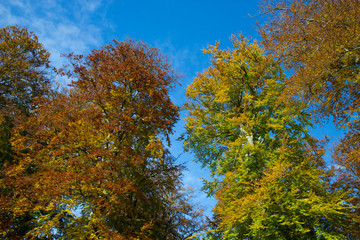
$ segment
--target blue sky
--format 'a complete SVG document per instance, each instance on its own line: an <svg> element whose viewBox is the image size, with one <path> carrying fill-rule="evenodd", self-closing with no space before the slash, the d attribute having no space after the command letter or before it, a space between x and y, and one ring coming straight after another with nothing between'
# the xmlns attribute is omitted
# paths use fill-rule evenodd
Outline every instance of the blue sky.
<svg viewBox="0 0 360 240"><path fill-rule="evenodd" d="M0 27L11 25L18 25L26 27L37 35L39 39L51 53L51 60L55 66L59 67L67 61L59 55L72 52L79 54L86 54L93 49L101 47L115 39L120 41L129 38L140 40L160 49L162 53L166 54L176 70L183 76L178 87L171 94L173 101L178 105L184 104L185 98L185 88L192 80L196 73L201 72L210 65L207 56L202 55L202 49L208 45L220 41L222 48L230 47L230 35L242 33L245 37L259 39L256 29L256 22L261 22L261 17L250 17L258 14L258 1L226 0L147 0L114 0L110 1L92 0L0 0ZM206 198L206 194L199 191L202 184L201 177L207 177L207 173L194 163L192 154L183 153L181 142L174 141L183 131L184 122L180 121L176 126L176 132L173 138L172 153L178 157L179 163L185 163L190 171L184 172L184 182L186 186L191 186L195 191L195 199L209 212L214 203L212 199ZM328 127L318 127L314 133L321 135L337 136L339 134ZM185 118L185 112L180 116Z"/></svg>

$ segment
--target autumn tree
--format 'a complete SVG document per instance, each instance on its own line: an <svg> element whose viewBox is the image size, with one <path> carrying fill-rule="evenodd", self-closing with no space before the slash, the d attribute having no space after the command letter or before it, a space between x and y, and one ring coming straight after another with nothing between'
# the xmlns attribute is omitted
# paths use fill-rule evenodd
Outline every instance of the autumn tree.
<svg viewBox="0 0 360 240"><path fill-rule="evenodd" d="M69 90L49 98L39 98L35 115L15 127L12 141L20 166L7 168L6 175L7 183L17 190L11 207L14 211L14 216L21 216L24 210L32 212L39 217L29 222L36 227L27 233L26 238L93 239L182 239L201 229L200 212L190 204L188 197L181 187L181 175L182 167L176 164L174 159L166 149L173 126L178 118L178 107L173 104L168 95L169 89L176 84L177 78L167 61L156 48L151 48L142 42L128 41L122 42L114 41L114 43L93 51L87 56L69 55L70 67L62 72L74 79Z"/></svg>
<svg viewBox="0 0 360 240"><path fill-rule="evenodd" d="M260 30L265 48L288 68L293 73L286 83L286 94L290 96L296 96L311 103L313 110L312 116L318 121L331 117L337 126L345 131L345 135L334 152L334 164L338 173L337 187L353 190L352 195L357 197L354 202L355 212L360 202L360 190L358 181L360 174L358 170L360 165L359 128L359 106L360 54L360 0L332 0L314 1L294 0L292 1L265 1L262 5L262 13L269 17L267 23L261 26ZM360 214L358 209L354 218L354 228L351 232L358 232L356 236L360 237Z"/></svg>
<svg viewBox="0 0 360 240"><path fill-rule="evenodd" d="M318 113L322 116L333 116L337 124L343 125L351 120L350 116L357 111L358 99L358 89L360 56L359 37L360 25L359 20L360 2L356 0L336 0L314 1L295 0L293 1L266 1L262 7L264 13L268 13L270 21L261 28L264 47L287 67L293 70L293 74L287 83L292 85L288 90L289 93L298 94L308 100L312 100L316 105Z"/></svg>
<svg viewBox="0 0 360 240"><path fill-rule="evenodd" d="M51 71L49 64L49 54L38 40L37 36L25 29L17 26L9 26L0 29L0 210L0 232L8 228L11 222L13 231L18 233L9 232L3 236L6 238L14 238L17 236L22 236L32 227L26 222L33 218L28 214L23 214L23 216L10 221L10 213L4 210L12 200L13 192L11 188L4 183L4 172L9 165L16 164L13 158L13 154L10 142L12 128L19 123L19 119L28 117L32 114L35 107L34 99L39 96L46 95L49 89L49 82L48 75Z"/></svg>
<svg viewBox="0 0 360 240"><path fill-rule="evenodd" d="M1 155L0 160L2 165L5 160L9 158L9 130L15 123L17 116L22 115L29 115L34 106L33 99L37 96L41 96L47 91L49 84L46 72L50 70L49 61L49 54L38 41L37 36L30 32L25 28L14 26L9 26L0 29L0 105L1 143Z"/></svg>
<svg viewBox="0 0 360 240"><path fill-rule="evenodd" d="M37 96L44 95L49 85L47 74L50 68L49 63L49 58L50 54L43 48L42 44L38 42L37 36L27 30L28 29L15 26L10 26L0 29L0 73L1 77L0 81L0 108L3 115L10 117L14 110L9 110L12 106L24 113L28 114L34 108L33 99Z"/></svg>
<svg viewBox="0 0 360 240"><path fill-rule="evenodd" d="M324 163L322 143L309 136L308 129L311 125L306 105L293 98L283 98L285 76L279 65L271 57L265 56L256 42L250 44L246 39L233 37L232 39L234 50L221 50L218 45L208 47L204 52L211 55L211 66L195 78L193 82L187 89L188 102L184 105L188 112L184 137L186 150L193 152L197 161L210 171L213 179L205 183L205 189L218 200L214 210L216 227L209 234L209 238L216 239L345 239L349 208L346 203L346 194L341 190L331 192L326 180L329 176Z"/></svg>

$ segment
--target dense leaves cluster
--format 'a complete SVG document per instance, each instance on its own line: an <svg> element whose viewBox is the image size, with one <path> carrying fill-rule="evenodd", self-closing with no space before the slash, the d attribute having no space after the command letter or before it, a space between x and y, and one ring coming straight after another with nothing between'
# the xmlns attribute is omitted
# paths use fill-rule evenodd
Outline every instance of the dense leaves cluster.
<svg viewBox="0 0 360 240"><path fill-rule="evenodd" d="M11 224L11 230L23 235L32 227L27 223L34 217L26 213L13 217L13 210L8 210L16 191L14 187L5 183L7 167L12 164L17 164L11 144L10 140L11 136L11 131L21 120L30 116L36 107L34 101L36 97L48 95L49 89L49 81L46 74L52 72L49 63L49 54L38 41L37 37L33 33L29 33L27 29L13 26L0 28L0 182L0 232L8 232ZM13 233L5 234L5 238L14 238Z"/></svg>

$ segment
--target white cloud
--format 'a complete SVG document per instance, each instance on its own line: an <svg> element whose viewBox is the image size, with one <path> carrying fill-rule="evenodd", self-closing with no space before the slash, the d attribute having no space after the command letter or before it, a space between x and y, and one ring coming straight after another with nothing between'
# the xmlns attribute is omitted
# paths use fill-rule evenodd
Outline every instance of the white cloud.
<svg viewBox="0 0 360 240"><path fill-rule="evenodd" d="M7 2L0 1L0 27L4 27L10 25L17 25L28 28L28 30L32 31L38 36L39 40L51 54L50 58L52 65L59 68L68 63L66 58L61 56L72 52L75 54L88 54L92 49L101 47L103 45L102 30L111 24L106 22L105 15L107 5L103 4L102 0L78 0L72 1L50 0L41 0L37 1L29 0L12 0ZM64 78L56 79L66 85L69 81ZM99 21L94 21L95 18Z"/></svg>
<svg viewBox="0 0 360 240"><path fill-rule="evenodd" d="M102 3L102 1L100 0L78 0L78 3L79 1L81 8L82 6L82 10L89 11L89 12L93 12L97 10L100 6Z"/></svg>
<svg viewBox="0 0 360 240"><path fill-rule="evenodd" d="M162 53L167 55L172 62L172 66L176 69L181 70L179 71L185 72L187 71L186 67L190 65L197 65L198 63L198 59L197 59L195 54L191 54L193 52L188 49L183 47L181 48L175 46L170 39L166 39L168 40L159 40L155 42L155 46L154 47L161 49Z"/></svg>
<svg viewBox="0 0 360 240"><path fill-rule="evenodd" d="M86 0L69 1L43 0L38 1L24 0L11 0L13 1L0 2L0 14L2 17L0 20L0 26L3 27L9 25L18 25L27 28L35 33L39 37L39 41L52 53L51 60L55 66L60 67L66 60L60 57L60 54L66 54L72 52L79 54L85 54L94 48L98 48L103 44L102 33L102 20L95 26L91 21L92 16L103 7L101 0Z"/></svg>
<svg viewBox="0 0 360 240"><path fill-rule="evenodd" d="M13 0L8 2L10 3L8 4L12 4L11 5L19 7L26 10L29 9L28 6L24 6L29 3L21 0Z"/></svg>

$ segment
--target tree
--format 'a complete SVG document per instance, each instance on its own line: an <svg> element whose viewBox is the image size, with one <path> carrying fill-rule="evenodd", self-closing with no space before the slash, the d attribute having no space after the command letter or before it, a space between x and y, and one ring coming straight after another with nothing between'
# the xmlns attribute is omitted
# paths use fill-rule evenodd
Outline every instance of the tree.
<svg viewBox="0 0 360 240"><path fill-rule="evenodd" d="M337 188L346 188L353 191L351 195L356 197L354 204L354 228L350 232L357 232L359 238L360 218L358 209L360 200L360 189L357 180L360 176L359 168L360 164L359 153L359 109L360 51L360 2L356 0L332 0L314 1L294 0L292 1L266 1L262 6L262 12L268 14L269 20L260 30L265 48L288 68L293 73L286 83L287 87L285 93L290 96L296 96L311 103L313 110L312 116L318 121L322 122L327 118L332 117L337 126L346 132L339 144L334 151L334 169L338 175Z"/></svg>
<svg viewBox="0 0 360 240"><path fill-rule="evenodd" d="M61 71L74 79L69 90L49 98L39 98L35 115L15 127L12 142L20 165L6 169L7 183L17 190L10 209L14 209L14 216L21 216L24 210L37 214L37 218L31 222L35 227L26 234L28 238L90 239L181 239L191 231L201 231L201 224L195 225L196 221L201 221L199 211L192 207L185 193L181 188L181 166L175 164L174 160L164 146L163 141L168 142L168 135L172 133L172 128L178 117L178 107L173 104L168 95L169 89L176 83L177 77L165 59L157 50L143 43L131 41L115 42L98 50L94 50L86 57L70 54L71 69ZM194 216L194 220L189 220L189 216Z"/></svg>
<svg viewBox="0 0 360 240"><path fill-rule="evenodd" d="M9 26L4 28L0 29L0 73L1 77L0 81L0 107L1 111L5 116L10 117L14 110L9 108L14 107L22 113L27 115L33 108L33 100L34 98L45 94L49 85L47 74L50 68L49 63L49 58L50 54L43 48L42 44L38 42L37 36L30 32L25 28L14 26Z"/></svg>
<svg viewBox="0 0 360 240"><path fill-rule="evenodd" d="M49 54L38 41L37 36L30 32L26 28L22 28L15 26L9 26L0 29L0 113L1 135L1 155L0 159L2 167L4 161L9 158L10 145L9 144L10 128L15 124L17 117L21 114L29 115L33 107L33 99L37 97L45 94L48 89L49 83L46 72L50 69L49 62Z"/></svg>
<svg viewBox="0 0 360 240"><path fill-rule="evenodd" d="M7 232L3 237L11 239L23 236L31 227L27 222L32 219L32 216L24 213L23 216L10 221L10 217L11 213L4 211L12 200L13 190L9 186L5 184L4 173L9 165L17 165L14 161L12 149L10 141L12 128L18 124L20 118L25 118L30 116L36 106L34 100L36 97L46 95L48 92L50 83L48 78L51 68L49 65L49 54L38 40L37 36L25 29L17 26L9 26L0 29L0 210L0 230L2 233ZM9 224L12 224L12 231L8 233Z"/></svg>
<svg viewBox="0 0 360 240"><path fill-rule="evenodd" d="M234 50L221 50L218 43L204 51L212 55L211 67L197 76L187 90L188 101L184 107L189 111L186 120L185 149L194 153L197 160L210 170L213 180L205 183L205 188L210 195L216 195L217 203L214 210L216 227L210 234L213 238L232 239L345 239L349 208L346 203L346 194L341 190L331 192L326 180L330 176L324 164L322 143L308 135L308 129L311 125L306 105L293 98L287 99L283 98L285 76L280 67L271 57L265 56L255 41L250 45L246 39L233 37Z"/></svg>
<svg viewBox="0 0 360 240"><path fill-rule="evenodd" d="M264 46L270 53L279 58L286 67L292 69L293 73L288 82L292 86L287 91L293 94L297 94L316 104L316 110L323 116L333 115L337 124L343 125L352 120L350 116L358 111L358 85L360 69L360 49L359 44L360 40L358 32L360 31L359 16L360 3L356 0L336 0L314 1L296 0L292 1L269 1L262 6L263 12L269 14L270 21L260 28Z"/></svg>
<svg viewBox="0 0 360 240"><path fill-rule="evenodd" d="M333 149L333 164L334 162L333 170L336 174L336 180L332 186L336 189L345 189L351 192L348 194L354 198L350 201L354 207L352 213L352 221L350 230L351 236L360 238L360 183L359 179L360 173L359 155L360 151L359 143L358 139L360 138L359 133L359 128L357 123L356 129L353 129L342 138L340 144Z"/></svg>

